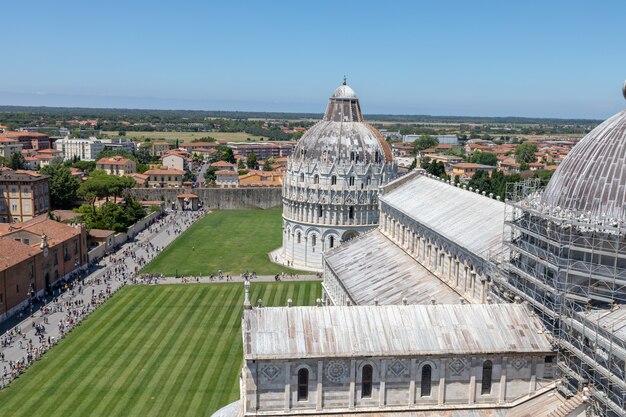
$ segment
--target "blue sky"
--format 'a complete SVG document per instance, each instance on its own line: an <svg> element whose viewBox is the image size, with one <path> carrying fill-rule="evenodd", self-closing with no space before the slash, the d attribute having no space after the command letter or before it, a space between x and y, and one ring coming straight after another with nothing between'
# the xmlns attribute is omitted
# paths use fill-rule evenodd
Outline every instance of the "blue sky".
<svg viewBox="0 0 626 417"><path fill-rule="evenodd" d="M341 83L344 73L360 98L364 113L505 116L576 117L603 118L626 108L620 89L626 75L626 1L305 1L98 1L44 1L10 1L3 3L2 58L0 69L0 104L183 109L322 112L332 90Z"/></svg>

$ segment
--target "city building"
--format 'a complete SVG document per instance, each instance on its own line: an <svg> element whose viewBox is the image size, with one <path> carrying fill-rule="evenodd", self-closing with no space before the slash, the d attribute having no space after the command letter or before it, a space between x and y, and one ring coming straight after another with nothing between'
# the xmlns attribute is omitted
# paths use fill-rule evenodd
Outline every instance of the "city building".
<svg viewBox="0 0 626 417"><path fill-rule="evenodd" d="M283 182L283 246L271 255L272 259L280 259L281 263L286 261L298 268L322 271L322 252L376 227L379 221L378 202L378 188L397 176L397 166L393 163L391 148L378 131L364 121L358 99L354 91L344 83L334 91L330 98L323 120L311 127L298 142L289 160Z"/></svg>
<svg viewBox="0 0 626 417"><path fill-rule="evenodd" d="M182 187L183 183L184 172L173 168L161 167L162 168L152 169L143 173L148 176L148 188L177 188Z"/></svg>
<svg viewBox="0 0 626 417"><path fill-rule="evenodd" d="M136 173L136 163L134 160L126 158L119 156L111 156L113 157L102 158L98 160L96 164L96 168L104 170L107 174L111 175L122 176L130 174Z"/></svg>
<svg viewBox="0 0 626 417"><path fill-rule="evenodd" d="M85 228L81 225L67 225L50 219L45 214L22 223L0 224L0 320L8 318L27 305L31 298L51 291L57 283L88 263L88 254Z"/></svg>
<svg viewBox="0 0 626 417"><path fill-rule="evenodd" d="M241 158L245 159L248 155L253 154L260 160L271 158L287 157L291 155L295 146L295 142L230 142L226 145L234 150L232 151Z"/></svg>
<svg viewBox="0 0 626 417"><path fill-rule="evenodd" d="M246 174L239 176L239 187L282 187L283 181L284 173L279 171L269 171L251 170Z"/></svg>
<svg viewBox="0 0 626 417"><path fill-rule="evenodd" d="M147 147L148 151L151 156L162 156L165 152L169 150L174 149L174 144L170 142L162 141L155 142L149 142L142 145Z"/></svg>
<svg viewBox="0 0 626 417"><path fill-rule="evenodd" d="M2 170L0 173L0 223L24 222L34 217L47 212L50 208L49 183L49 176L43 175L36 172L17 170Z"/></svg>
<svg viewBox="0 0 626 417"><path fill-rule="evenodd" d="M192 164L191 159L188 152L183 150L178 149L174 150L167 151L162 154L161 161L162 165L171 168L177 169L183 171L189 170Z"/></svg>
<svg viewBox="0 0 626 417"><path fill-rule="evenodd" d="M122 137L116 138L105 138L100 140L104 146L104 150L122 150L133 154L136 150L136 143L130 139Z"/></svg>
<svg viewBox="0 0 626 417"><path fill-rule="evenodd" d="M224 188L234 188L238 187L239 183L239 178L237 172L232 170L219 170L215 172L216 179L215 183L217 187Z"/></svg>
<svg viewBox="0 0 626 417"><path fill-rule="evenodd" d="M48 135L42 133L22 131L6 131L0 134L0 139L12 139L16 140L21 144L23 149L33 149L38 150L43 149L47 149L51 147L50 139Z"/></svg>
<svg viewBox="0 0 626 417"><path fill-rule="evenodd" d="M480 164L472 163L462 163L464 162L452 165L452 172L453 176L458 176L462 179L468 179L474 176L477 171L486 171L490 176L496 168L495 166L484 165Z"/></svg>
<svg viewBox="0 0 626 417"><path fill-rule="evenodd" d="M93 161L97 160L99 154L104 151L105 148L102 142L93 138L86 139L82 138L72 138L66 137L55 142L55 148L62 152L64 160L71 160L75 158L85 161Z"/></svg>
<svg viewBox="0 0 626 417"><path fill-rule="evenodd" d="M0 136L0 157L9 158L12 154L16 153L20 153L24 145L17 140Z"/></svg>

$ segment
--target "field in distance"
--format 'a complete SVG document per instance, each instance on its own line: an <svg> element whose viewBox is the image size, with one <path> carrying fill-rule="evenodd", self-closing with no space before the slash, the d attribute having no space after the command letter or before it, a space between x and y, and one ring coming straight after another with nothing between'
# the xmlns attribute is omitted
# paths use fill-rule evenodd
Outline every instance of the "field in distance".
<svg viewBox="0 0 626 417"><path fill-rule="evenodd" d="M189 142L195 139L199 139L207 137L212 137L219 141L228 142L246 142L248 138L252 141L259 141L262 137L253 135L243 132L158 132L126 131L126 138L142 141L148 138L153 140L172 141L179 140L179 142ZM110 137L118 137L118 131L105 131L104 134ZM264 140L268 140L267 138L263 138Z"/></svg>
<svg viewBox="0 0 626 417"><path fill-rule="evenodd" d="M170 276L181 275L206 276L217 274L220 269L225 274L239 276L243 271L255 272L259 275L274 275L282 272L291 273L297 271L272 263L268 256L269 252L281 246L282 242L281 227L281 209L270 209L266 210L227 210L211 212L198 221L164 250L142 271Z"/></svg>
<svg viewBox="0 0 626 417"><path fill-rule="evenodd" d="M241 320L244 286L240 283L213 283L125 287L108 301L15 381L0 393L0 416L15 417L132 417L209 416L219 408L239 398L239 375L242 360ZM296 305L313 305L321 295L320 282L255 283L251 284L251 300L263 299L264 305L285 306L290 297Z"/></svg>

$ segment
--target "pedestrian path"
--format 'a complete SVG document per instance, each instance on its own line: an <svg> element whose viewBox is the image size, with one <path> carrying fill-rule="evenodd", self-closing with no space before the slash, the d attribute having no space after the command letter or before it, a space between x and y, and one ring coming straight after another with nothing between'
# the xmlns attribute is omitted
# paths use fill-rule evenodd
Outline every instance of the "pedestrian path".
<svg viewBox="0 0 626 417"><path fill-rule="evenodd" d="M62 338L79 323L125 284L129 283L135 273L202 216L204 212L170 212L120 247L116 252L103 258L92 272L82 279L68 283L64 292L60 294L52 301L0 336L0 388L2 388Z"/></svg>

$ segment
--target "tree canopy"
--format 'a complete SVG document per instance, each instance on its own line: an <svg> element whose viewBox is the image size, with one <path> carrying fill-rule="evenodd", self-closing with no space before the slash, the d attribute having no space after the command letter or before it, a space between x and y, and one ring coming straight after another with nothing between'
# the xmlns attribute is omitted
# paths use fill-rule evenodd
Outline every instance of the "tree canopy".
<svg viewBox="0 0 626 417"><path fill-rule="evenodd" d="M421 136L415 140L414 145L416 152L417 152L430 148L437 146L439 142L438 142L437 138L434 137L429 135L423 135Z"/></svg>
<svg viewBox="0 0 626 417"><path fill-rule="evenodd" d="M496 166L497 164L497 156L492 153L476 151L469 159L469 162L485 165Z"/></svg>
<svg viewBox="0 0 626 417"><path fill-rule="evenodd" d="M521 163L531 163L536 161L535 153L537 152L537 144L533 142L524 142L516 146L515 152L515 156L516 162Z"/></svg>
<svg viewBox="0 0 626 417"><path fill-rule="evenodd" d="M54 209L69 209L74 205L77 198L77 192L80 186L80 183L78 179L72 175L70 169L61 164L51 164L41 169L40 172L51 177L49 181L49 186L51 207Z"/></svg>

